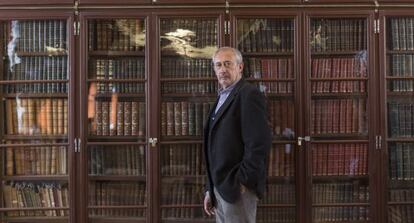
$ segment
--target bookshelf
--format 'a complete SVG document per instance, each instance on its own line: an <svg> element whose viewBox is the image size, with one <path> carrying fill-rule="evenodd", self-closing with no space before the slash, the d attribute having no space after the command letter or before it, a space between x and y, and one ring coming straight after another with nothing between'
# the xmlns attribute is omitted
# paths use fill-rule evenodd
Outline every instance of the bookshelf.
<svg viewBox="0 0 414 223"><path fill-rule="evenodd" d="M202 136L204 132L203 127L209 112L215 101L218 88L217 81L212 75L211 57L219 43L218 33L219 25L219 19L217 15L211 16L192 16L188 15L180 18L163 16L159 17L160 33L160 80L161 111L159 117L161 125L160 131L161 135L160 154L160 189L161 193L160 200L161 221L171 222L183 220L192 221L204 221L208 218L202 210L203 193L206 180Z"/></svg>
<svg viewBox="0 0 414 223"><path fill-rule="evenodd" d="M294 30L297 25L297 15L263 16L263 14L257 15L246 15L240 12L235 12L231 18L234 25L233 45L243 53L244 67L243 77L258 87L266 97L269 120L271 128L273 141L268 160L268 182L265 193L265 198L258 202L257 222L297 222L297 190L296 170L297 148L295 141L297 130L295 111L297 108L295 104L296 92L297 71L294 66L296 59L295 43L296 39Z"/></svg>
<svg viewBox="0 0 414 223"><path fill-rule="evenodd" d="M67 18L45 19L26 19L4 20L0 21L1 31L1 76L0 80L2 104L1 108L2 120L0 130L1 142L0 146L1 166L1 221L13 222L31 218L41 221L52 222L67 222L70 216L70 193L72 189L70 179L70 155L68 142L70 137L69 120L69 50L68 43Z"/></svg>
<svg viewBox="0 0 414 223"><path fill-rule="evenodd" d="M407 222L414 221L413 215L414 211L414 199L413 195L414 189L414 166L411 164L414 159L413 152L414 147L413 122L413 85L414 81L412 64L414 44L413 38L414 18L411 16L396 16L391 13L389 15L384 13L382 18L385 23L385 30L383 38L386 47L384 51L384 63L383 82L385 99L384 106L386 119L384 131L386 146L386 157L383 158L385 169L383 177L387 193L384 199L386 203L385 211L388 222Z"/></svg>
<svg viewBox="0 0 414 223"><path fill-rule="evenodd" d="M368 87L371 80L369 70L370 66L369 59L371 55L368 46L369 37L367 35L369 16L358 17L323 15L318 15L307 16L308 26L307 34L309 61L307 71L310 113L308 117L310 140L308 155L309 164L307 173L310 179L311 202L312 212L309 216L312 218L312 222L329 222L333 221L346 222L372 222L372 201L373 186L371 177L372 173L369 169L370 146L369 141L369 100Z"/></svg>
<svg viewBox="0 0 414 223"><path fill-rule="evenodd" d="M414 53L412 0L378 0L379 6L368 0L259 0L215 0L198 1L134 0L79 0L77 5L72 1L41 0L35 3L24 1L0 1L0 99L0 223L62 222L67 223L159 222L168 223L195 222L214 222L202 212L205 171L202 142L203 126L207 114L217 97L217 82L211 66L211 55L218 46L233 46L242 51L245 65L243 77L258 87L266 96L273 141L268 163L268 176L265 196L259 203L257 217L259 223L281 222L316 223L402 223L414 221L414 142L413 123ZM74 26L73 22L80 22L79 34Z"/></svg>
<svg viewBox="0 0 414 223"><path fill-rule="evenodd" d="M146 142L147 130L147 112L146 85L147 81L146 54L146 17L136 17L129 18L87 18L85 24L87 28L86 44L87 63L85 64L86 72L84 78L84 85L87 95L84 99L85 107L85 113L86 150L83 154L87 163L83 169L86 182L84 187L86 199L86 217L88 222L114 221L113 219L144 222L148 213L147 162L147 146Z"/></svg>

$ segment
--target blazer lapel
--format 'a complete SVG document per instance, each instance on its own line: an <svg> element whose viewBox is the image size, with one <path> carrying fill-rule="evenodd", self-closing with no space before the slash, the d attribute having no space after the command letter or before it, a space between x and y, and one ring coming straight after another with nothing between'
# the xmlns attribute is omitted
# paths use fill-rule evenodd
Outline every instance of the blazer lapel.
<svg viewBox="0 0 414 223"><path fill-rule="evenodd" d="M232 92L231 93L228 97L223 105L221 106L216 115L215 118L214 122L213 122L211 127L209 128L211 132L215 125L227 109L234 99L235 97L238 93L241 87L244 83L244 81L242 78L236 85ZM214 110L213 111L214 113Z"/></svg>

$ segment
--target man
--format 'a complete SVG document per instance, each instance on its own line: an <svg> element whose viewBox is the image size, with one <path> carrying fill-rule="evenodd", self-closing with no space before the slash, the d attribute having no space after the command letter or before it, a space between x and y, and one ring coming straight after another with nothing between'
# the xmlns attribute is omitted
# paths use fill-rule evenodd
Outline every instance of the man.
<svg viewBox="0 0 414 223"><path fill-rule="evenodd" d="M242 79L243 63L241 53L236 49L228 47L222 47L216 51L213 57L213 65L220 87L218 100L210 113L209 120L206 124L204 135L204 146L208 179L206 194L204 200L204 211L209 215L216 215L216 223L250 223L255 222L256 214L257 200L262 197L264 191L266 178L266 161L271 145L271 136L268 124L264 97L256 87Z"/></svg>

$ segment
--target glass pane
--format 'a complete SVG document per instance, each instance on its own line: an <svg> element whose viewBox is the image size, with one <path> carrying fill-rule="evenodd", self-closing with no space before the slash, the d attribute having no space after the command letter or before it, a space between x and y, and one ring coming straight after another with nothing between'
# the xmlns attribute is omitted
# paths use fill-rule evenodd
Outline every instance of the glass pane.
<svg viewBox="0 0 414 223"><path fill-rule="evenodd" d="M414 41L413 37L414 33L414 17L391 17L387 19L387 41L386 62L387 104L387 145L388 165L387 206L388 222L392 223L397 222L408 222L413 221L414 205L414 128L414 104L413 95L414 73L413 69L414 63Z"/></svg>
<svg viewBox="0 0 414 223"><path fill-rule="evenodd" d="M88 134L87 158L88 194L88 215L91 222L100 221L118 221L122 219L129 221L145 221L147 214L147 153L146 142L147 134L146 69L145 54L146 20L141 18L120 18L118 19L93 19L87 21L88 25L88 71L86 75L88 96L85 102L87 106Z"/></svg>
<svg viewBox="0 0 414 223"><path fill-rule="evenodd" d="M341 221L353 221L368 222L370 218L370 174L368 170L369 161L368 130L368 98L367 89L369 77L368 70L367 38L366 34L367 22L365 18L313 18L310 20L309 41L311 50L310 67L308 74L310 81L311 100L310 131L312 138L310 164L312 171L312 216L313 222ZM317 142L321 140L330 141L330 143ZM362 141L357 144L355 140ZM334 142L339 139L342 142Z"/></svg>
<svg viewBox="0 0 414 223"><path fill-rule="evenodd" d="M244 67L243 74L244 78L257 86L262 93L266 96L269 121L273 137L273 143L268 159L268 183L263 199L258 202L257 218L258 222L296 222L296 200L295 165L296 161L295 134L295 117L296 111L294 98L295 98L296 75L294 64L294 19L290 18L245 18L241 19L237 19L237 44L238 48L242 53L244 60Z"/></svg>
<svg viewBox="0 0 414 223"><path fill-rule="evenodd" d="M160 155L161 193L161 220L172 219L185 219L195 221L207 218L202 209L205 183L205 170L202 146L203 125L207 119L210 110L217 96L217 80L212 69L211 62L212 55L217 48L218 41L217 37L218 31L217 18L186 17L182 18L160 18L160 41L161 57L160 74L161 112L160 117L162 141L167 143L161 146Z"/></svg>
<svg viewBox="0 0 414 223"><path fill-rule="evenodd" d="M4 59L0 63L0 95L2 99L0 127L0 146L1 174L2 182L1 186L2 208L13 208L1 213L1 222L25 221L21 219L35 217L41 220L57 220L64 222L68 220L70 191L69 184L69 153L68 149L69 119L68 109L69 91L69 70L67 21L63 19L49 20L43 19L41 20L19 20L1 21L0 26L0 40L1 44L0 57Z"/></svg>

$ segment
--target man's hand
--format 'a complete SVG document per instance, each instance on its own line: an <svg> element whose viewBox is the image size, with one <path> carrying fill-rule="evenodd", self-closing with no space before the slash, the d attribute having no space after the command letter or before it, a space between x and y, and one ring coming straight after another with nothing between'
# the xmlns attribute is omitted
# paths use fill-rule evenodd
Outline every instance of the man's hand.
<svg viewBox="0 0 414 223"><path fill-rule="evenodd" d="M212 202L209 191L207 191L205 195L204 202L204 209L205 213L209 216L215 215L215 209L212 203Z"/></svg>

